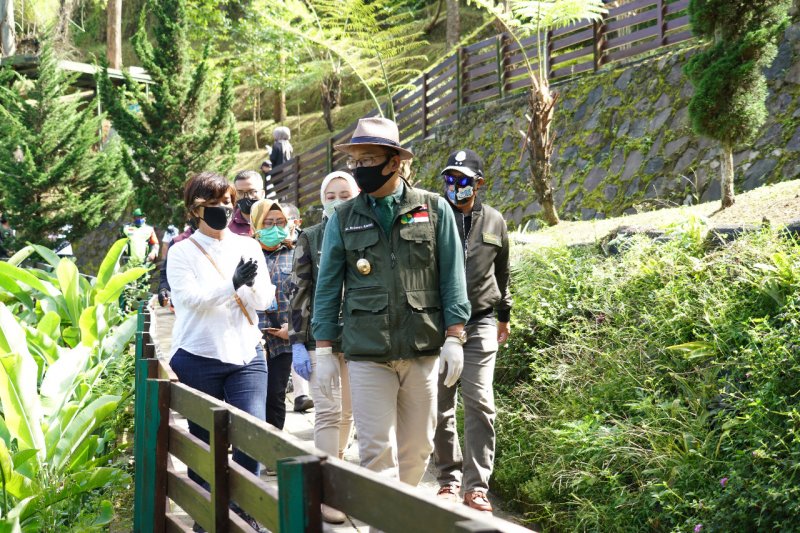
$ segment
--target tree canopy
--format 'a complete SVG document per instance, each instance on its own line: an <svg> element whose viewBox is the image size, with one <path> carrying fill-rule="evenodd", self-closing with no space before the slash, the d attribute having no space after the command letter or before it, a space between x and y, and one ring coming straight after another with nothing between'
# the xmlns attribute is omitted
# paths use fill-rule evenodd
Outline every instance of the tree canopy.
<svg viewBox="0 0 800 533"><path fill-rule="evenodd" d="M193 67L188 54L186 0L148 0L140 18L139 28L132 41L136 54L153 81L148 92L127 77L124 89L113 88L105 67L98 80L101 97L115 128L131 150L133 159L139 170L133 175L138 205L146 211L151 220L158 222L177 221L181 210L183 184L189 175L213 166L217 171L227 172L233 164L238 147L238 135L232 110L234 98L230 71L225 74L217 91L213 91L207 63L209 48L205 49L202 59ZM152 29L153 43L149 40L147 28L148 13L157 22Z"/></svg>

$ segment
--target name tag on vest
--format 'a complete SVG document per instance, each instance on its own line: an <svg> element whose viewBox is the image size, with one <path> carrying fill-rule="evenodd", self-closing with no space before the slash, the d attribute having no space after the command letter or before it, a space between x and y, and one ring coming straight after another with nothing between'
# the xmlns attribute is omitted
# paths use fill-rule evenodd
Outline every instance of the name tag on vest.
<svg viewBox="0 0 800 533"><path fill-rule="evenodd" d="M491 233L487 232L483 232L482 234L484 242L498 246L502 246L502 242L501 237Z"/></svg>
<svg viewBox="0 0 800 533"><path fill-rule="evenodd" d="M374 221L366 224L346 227L344 230L345 233L364 231L375 227Z"/></svg>

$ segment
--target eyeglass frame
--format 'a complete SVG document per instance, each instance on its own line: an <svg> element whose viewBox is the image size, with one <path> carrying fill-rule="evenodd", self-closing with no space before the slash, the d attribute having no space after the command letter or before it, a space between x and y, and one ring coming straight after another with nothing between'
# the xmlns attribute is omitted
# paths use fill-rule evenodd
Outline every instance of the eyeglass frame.
<svg viewBox="0 0 800 533"><path fill-rule="evenodd" d="M384 154L382 155L370 156L359 159L348 158L346 162L346 167L350 170L354 170L357 168L369 167L376 166L380 164L389 160L394 155L390 154ZM368 161L372 162L374 164L368 165L364 163ZM383 162L379 160L383 158Z"/></svg>
<svg viewBox="0 0 800 533"><path fill-rule="evenodd" d="M261 225L263 229L269 229L277 225L278 227L285 228L289 223L288 219L284 218L284 220L277 222L267 219L263 220Z"/></svg>
<svg viewBox="0 0 800 533"><path fill-rule="evenodd" d="M263 193L265 189L252 189L245 191L240 190L236 189L236 200L248 199L255 200L259 200L259 193Z"/></svg>

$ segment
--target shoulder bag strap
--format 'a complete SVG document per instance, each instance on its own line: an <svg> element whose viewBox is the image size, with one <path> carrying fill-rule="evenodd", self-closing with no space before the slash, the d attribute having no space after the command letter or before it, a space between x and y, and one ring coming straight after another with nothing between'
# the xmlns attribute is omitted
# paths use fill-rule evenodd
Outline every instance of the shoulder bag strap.
<svg viewBox="0 0 800 533"><path fill-rule="evenodd" d="M189 239L203 254L217 271L224 280L225 277L211 256L207 252L193 237L189 237ZM253 322L250 316L240 298L238 294L234 291L234 298L247 320L250 325L253 325Z"/></svg>

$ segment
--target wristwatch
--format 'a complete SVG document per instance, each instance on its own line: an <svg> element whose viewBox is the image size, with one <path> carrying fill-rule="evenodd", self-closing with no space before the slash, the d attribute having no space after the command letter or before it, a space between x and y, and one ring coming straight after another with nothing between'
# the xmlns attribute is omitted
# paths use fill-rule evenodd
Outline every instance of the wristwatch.
<svg viewBox="0 0 800 533"><path fill-rule="evenodd" d="M459 341L462 346L467 342L467 335L466 331L462 329L459 333L455 334L456 333L447 333L446 336L455 338Z"/></svg>

